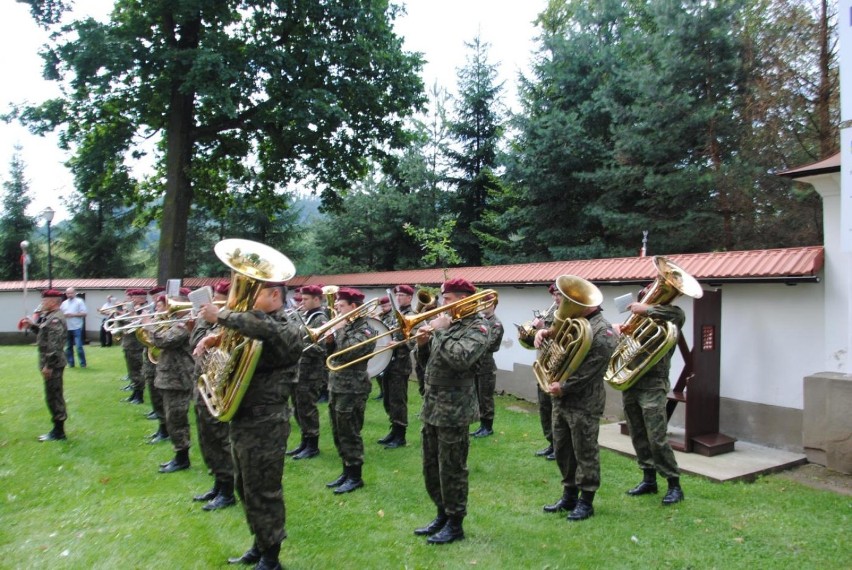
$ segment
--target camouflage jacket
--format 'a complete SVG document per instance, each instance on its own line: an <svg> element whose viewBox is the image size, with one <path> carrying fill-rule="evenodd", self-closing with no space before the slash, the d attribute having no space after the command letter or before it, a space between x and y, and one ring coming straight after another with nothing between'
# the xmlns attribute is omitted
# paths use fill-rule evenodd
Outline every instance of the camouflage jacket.
<svg viewBox="0 0 852 570"><path fill-rule="evenodd" d="M417 341L410 339L405 342L399 342L392 352L392 359L388 367L388 369L407 375L411 373L412 366L410 354ZM390 312L390 318L384 323L391 329L399 327L394 312ZM408 306L400 307L401 314L405 316L415 315L409 304ZM397 341L405 340L401 331L392 335L392 340Z"/></svg>
<svg viewBox="0 0 852 570"><path fill-rule="evenodd" d="M65 317L61 310L57 310L47 314L38 325L33 325L30 329L37 333L37 341L39 356L39 368L42 369L46 367L52 369L65 367L67 362L64 352L67 336L67 327Z"/></svg>
<svg viewBox="0 0 852 570"><path fill-rule="evenodd" d="M218 323L224 327L238 332L243 336L263 342L261 354L253 376L245 393L241 406L256 406L284 404L289 390L286 385L298 382L298 364L304 346L301 327L296 316L287 314L283 306L278 310L268 314L258 310L243 312L232 312L226 308L219 312Z"/></svg>
<svg viewBox="0 0 852 570"><path fill-rule="evenodd" d="M483 353L487 350L489 342L487 322L477 313L453 322L448 329L436 331L430 343L419 347L417 351L417 358L425 367L425 390L422 410L420 416L423 422L436 426L455 427L468 425L479 418L478 400L474 381L478 363Z"/></svg>
<svg viewBox="0 0 852 570"><path fill-rule="evenodd" d="M309 366L314 367L319 366L324 367L327 356L327 345L324 341L307 347L302 354L301 359L300 366ZM307 326L311 328L316 328L328 323L329 319L322 308L317 308L309 311L304 317L304 321Z"/></svg>
<svg viewBox="0 0 852 570"><path fill-rule="evenodd" d="M559 405L564 408L580 410L595 414L602 414L605 406L605 394L603 378L613 352L617 343L617 339L611 325L599 310L588 317L592 330L591 346L583 361L575 372L565 381L560 384L562 391L562 396L554 399L554 405Z"/></svg>
<svg viewBox="0 0 852 570"><path fill-rule="evenodd" d="M489 316L482 315L489 329L489 343L487 349L481 357L478 374L491 374L496 368L496 366L493 354L500 349L501 344L504 333L502 322L496 317L496 313Z"/></svg>
<svg viewBox="0 0 852 570"><path fill-rule="evenodd" d="M150 342L160 350L156 370L154 386L161 389L182 390L191 390L194 384L193 377L194 361L189 341L191 333L184 323L175 323L159 327L155 327L149 333Z"/></svg>
<svg viewBox="0 0 852 570"><path fill-rule="evenodd" d="M329 388L332 392L343 393L369 393L371 389L370 379L367 370L367 359L342 370L329 372ZM346 348L375 337L377 333L368 323L366 317L361 317L335 332L335 339L336 351L340 351ZM370 343L350 352L339 359L334 359L332 363L336 365L354 360L360 357L371 353L375 347L374 343Z"/></svg>

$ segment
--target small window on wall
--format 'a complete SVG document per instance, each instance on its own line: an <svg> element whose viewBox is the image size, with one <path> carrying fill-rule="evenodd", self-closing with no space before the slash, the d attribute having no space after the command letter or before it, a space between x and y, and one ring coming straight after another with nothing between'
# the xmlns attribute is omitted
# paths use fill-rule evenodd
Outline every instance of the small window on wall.
<svg viewBox="0 0 852 570"><path fill-rule="evenodd" d="M701 331L701 350L705 352L716 350L716 341L715 326L711 325L703 325Z"/></svg>

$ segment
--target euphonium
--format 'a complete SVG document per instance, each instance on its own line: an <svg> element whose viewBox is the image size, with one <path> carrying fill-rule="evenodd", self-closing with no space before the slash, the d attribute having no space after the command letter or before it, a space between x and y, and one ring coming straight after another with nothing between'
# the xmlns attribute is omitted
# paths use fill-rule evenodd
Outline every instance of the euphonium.
<svg viewBox="0 0 852 570"><path fill-rule="evenodd" d="M411 308L414 313L420 313L433 308L436 302L435 297L427 291L423 289L418 289L415 296L414 301Z"/></svg>
<svg viewBox="0 0 852 570"><path fill-rule="evenodd" d="M587 309L599 306L604 298L596 286L583 278L571 275L562 275L556 279L555 285L562 297L561 301L555 313L550 335L542 343L533 368L537 381L543 392L548 393L550 383L561 383L574 373L583 361L591 346L592 338L592 330L589 321L581 316Z"/></svg>
<svg viewBox="0 0 852 570"><path fill-rule="evenodd" d="M211 414L220 421L230 421L234 416L249 385L262 350L262 341L247 338L235 330L223 327L218 345L210 350L204 362L203 371L198 380L199 391ZM287 257L270 247L253 241L238 239L226 239L216 244L214 251L219 259L232 269L231 283L226 307L235 312L244 312L251 309L265 282L277 282L289 280L295 275L295 267Z"/></svg>
<svg viewBox="0 0 852 570"><path fill-rule="evenodd" d="M669 322L658 322L647 316L632 314L621 327L622 336L610 360L604 378L609 385L620 391L625 391L633 385L673 348L678 338L677 326ZM699 283L690 275L665 257L655 256L653 261L658 272L657 277L640 302L650 305L666 304L682 294L696 299L703 297L703 291Z"/></svg>

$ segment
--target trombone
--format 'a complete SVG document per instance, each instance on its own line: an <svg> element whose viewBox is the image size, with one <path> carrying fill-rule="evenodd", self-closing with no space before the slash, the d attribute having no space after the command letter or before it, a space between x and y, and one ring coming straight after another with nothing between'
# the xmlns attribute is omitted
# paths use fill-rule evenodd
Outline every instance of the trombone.
<svg viewBox="0 0 852 570"><path fill-rule="evenodd" d="M130 312L106 319L103 325L104 330L111 333L120 332L137 328L141 324L146 311L150 310L154 305L153 301L132 309L131 307Z"/></svg>
<svg viewBox="0 0 852 570"><path fill-rule="evenodd" d="M301 313L297 313L302 322L307 333L306 342L310 341L306 347L305 350L326 340L330 335L330 331L336 327L341 323L348 320L353 321L358 318L363 317L368 317L371 312L378 306L378 299L373 299L344 314L336 316L323 325L314 328L308 327Z"/></svg>
<svg viewBox="0 0 852 570"><path fill-rule="evenodd" d="M477 312L483 311L494 306L497 300L497 292L492 289L486 289L459 300L428 311L408 316L401 313L388 289L397 323L397 327L370 339L341 350L328 356L325 364L330 371L336 371L344 369L357 363L371 358L381 353L395 348L397 343L392 343L365 356L337 365L332 364L332 360L370 343L374 343L387 336L401 334L403 338L401 342L409 340L413 337L412 332L414 328L424 321L445 312L449 312L453 321L458 320Z"/></svg>

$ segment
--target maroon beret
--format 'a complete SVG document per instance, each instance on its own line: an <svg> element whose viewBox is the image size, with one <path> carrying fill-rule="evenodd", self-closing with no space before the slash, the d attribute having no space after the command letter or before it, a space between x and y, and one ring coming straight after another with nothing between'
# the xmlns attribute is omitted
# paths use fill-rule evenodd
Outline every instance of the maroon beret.
<svg viewBox="0 0 852 570"><path fill-rule="evenodd" d="M293 296L293 300L298 303L299 301L300 303L303 299L302 295L298 292L296 292Z"/></svg>
<svg viewBox="0 0 852 570"><path fill-rule="evenodd" d="M159 294L155 299L155 303L162 303L167 304L168 302L167 296L163 294Z"/></svg>
<svg viewBox="0 0 852 570"><path fill-rule="evenodd" d="M388 296L383 296L379 299L379 303L383 305L384 304L389 304L390 302L390 300Z"/></svg>
<svg viewBox="0 0 852 570"><path fill-rule="evenodd" d="M179 288L179 295L184 297L188 296L191 291L191 289L187 287L183 287Z"/></svg>
<svg viewBox="0 0 852 570"><path fill-rule="evenodd" d="M315 285L306 285L301 288L300 293L303 295L308 295L316 297L323 297L323 291L321 286Z"/></svg>
<svg viewBox="0 0 852 570"><path fill-rule="evenodd" d="M408 285L404 284L399 284L394 289L394 293L401 293L409 295L414 295L414 288Z"/></svg>
<svg viewBox="0 0 852 570"><path fill-rule="evenodd" d="M552 294L556 292L557 290L556 284L554 283L552 283L548 288L549 293Z"/></svg>
<svg viewBox="0 0 852 570"><path fill-rule="evenodd" d="M269 281L264 283L263 288L284 287L286 287L286 282L282 281Z"/></svg>
<svg viewBox="0 0 852 570"><path fill-rule="evenodd" d="M214 287L214 292L218 294L228 294L231 285L230 281L219 281Z"/></svg>
<svg viewBox="0 0 852 570"><path fill-rule="evenodd" d="M160 286L156 286L152 288L147 292L152 296L153 296L159 293L161 293L165 291L165 287Z"/></svg>
<svg viewBox="0 0 852 570"><path fill-rule="evenodd" d="M460 293L473 294L476 290L474 285L470 282L461 278L456 278L444 282L441 288L441 293Z"/></svg>
<svg viewBox="0 0 852 570"><path fill-rule="evenodd" d="M132 297L135 296L143 296L141 297L147 296L147 293L145 289L137 288L130 288L132 289L127 289L125 292L126 296Z"/></svg>
<svg viewBox="0 0 852 570"><path fill-rule="evenodd" d="M346 301L350 303L360 304L364 301L365 295L360 291L354 288L343 287L338 290L336 295L338 299Z"/></svg>
<svg viewBox="0 0 852 570"><path fill-rule="evenodd" d="M65 297L65 294L63 292L56 289L48 289L42 291L41 296L43 298L48 298L57 297L55 298Z"/></svg>

